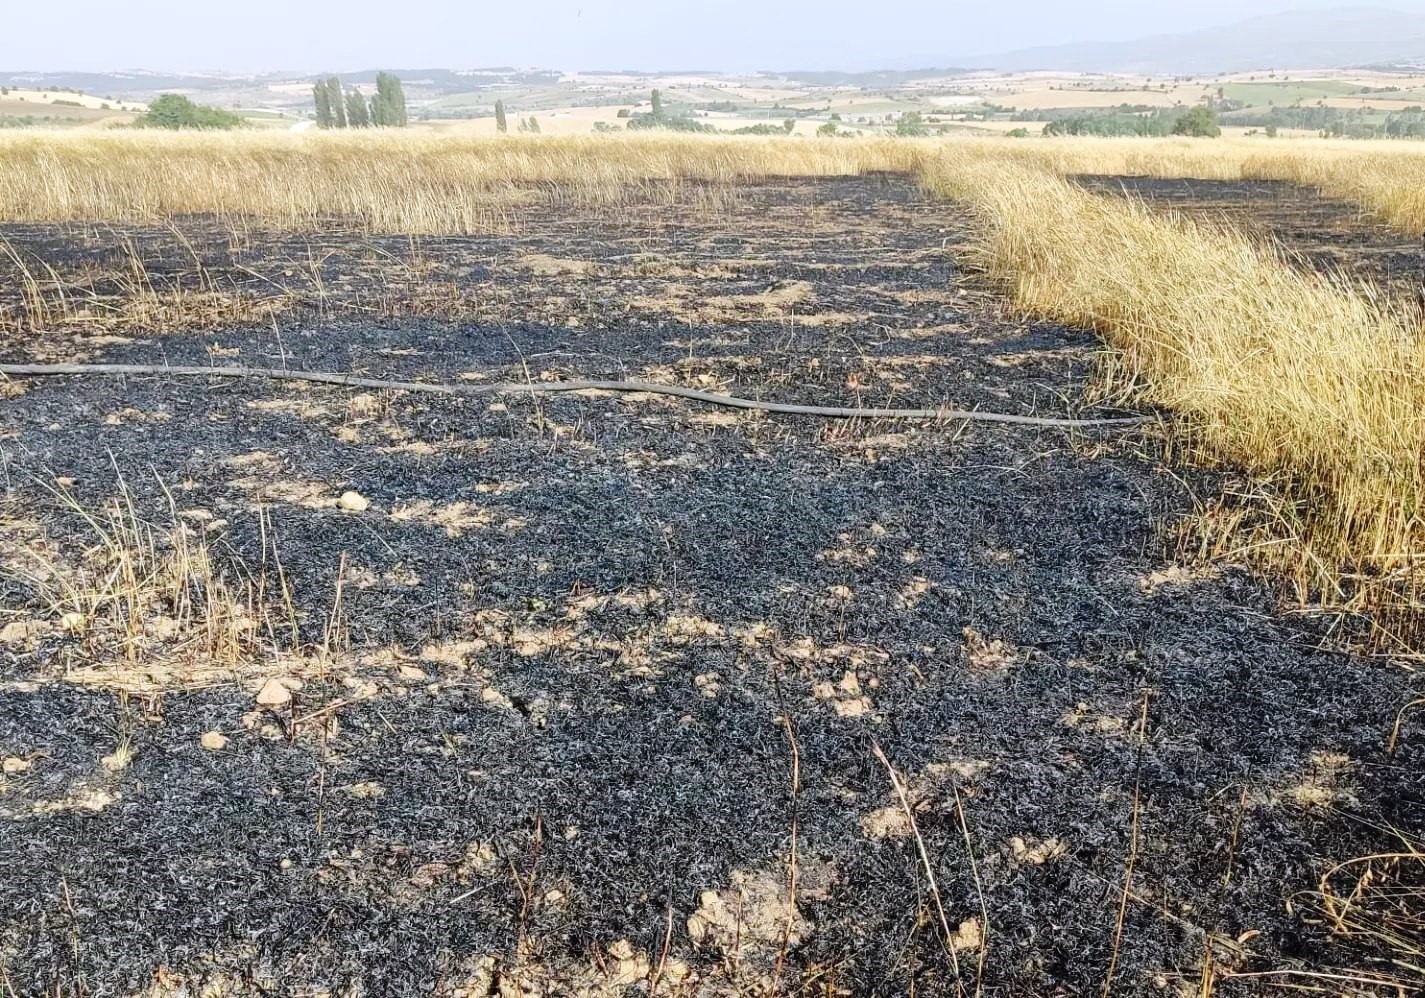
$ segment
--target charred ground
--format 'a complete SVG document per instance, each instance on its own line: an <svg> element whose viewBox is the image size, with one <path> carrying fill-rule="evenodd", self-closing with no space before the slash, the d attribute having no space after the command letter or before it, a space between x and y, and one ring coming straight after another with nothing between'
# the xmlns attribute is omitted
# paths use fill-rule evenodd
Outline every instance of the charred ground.
<svg viewBox="0 0 1425 998"><path fill-rule="evenodd" d="M1152 434L1098 438L982 425L825 423L736 414L654 397L438 400L251 382L207 385L150 378L37 381L10 388L3 409L6 644L0 662L0 755L11 759L0 800L0 968L16 994L405 994L750 992L774 987L828 994L954 993L957 977L991 995L1079 994L1102 989L1117 947L1115 994L1196 994L1208 952L1219 972L1312 968L1371 959L1327 940L1307 896L1330 862L1395 846L1389 827L1422 832L1422 742L1410 728L1392 756L1384 742L1413 682L1389 664L1320 650L1321 634L1276 613L1271 594L1236 569L1175 563L1164 529L1223 484L1165 466ZM1095 346L1085 333L1017 320L959 261L971 220L894 177L757 184L728 195L694 188L611 210L532 203L512 234L426 241L253 233L205 219L174 233L9 228L11 245L87 289L50 323L8 335L5 357L308 367L401 378L651 377L793 402L938 404L1060 415L1082 410ZM221 659L173 605L140 605L118 635L112 610L64 621L62 581L104 574L102 531L116 499L165 551L176 534L202 543L234 593L262 578L240 662ZM139 290L209 295L201 323L159 309L147 329L115 325L105 304ZM952 936L949 955L915 841L922 834ZM914 824L897 802L876 744L908 783ZM1262 978L1218 979L1217 994L1262 994ZM17 331L49 296L8 302ZM292 700L265 708L253 698L274 677ZM1131 855L1134 871L1121 933L1115 923ZM797 906L787 905L794 829Z"/></svg>

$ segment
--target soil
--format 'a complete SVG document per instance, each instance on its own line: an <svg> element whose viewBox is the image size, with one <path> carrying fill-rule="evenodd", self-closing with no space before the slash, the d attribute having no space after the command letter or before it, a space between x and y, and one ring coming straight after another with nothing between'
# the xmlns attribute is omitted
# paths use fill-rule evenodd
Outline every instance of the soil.
<svg viewBox="0 0 1425 998"><path fill-rule="evenodd" d="M1238 567L1175 560L1171 526L1225 483L1166 463L1152 431L1098 435L975 424L826 422L722 411L663 397L437 398L255 382L211 384L155 378L37 380L9 388L0 406L4 481L0 635L0 969L5 993L67 995L877 994L1083 995L1148 995L1260 995L1294 979L1235 974L1386 966L1324 930L1310 897L1328 866L1425 832L1425 728L1408 716L1392 754L1386 738L1422 682L1400 664L1332 652L1311 620L1281 615L1271 590ZM220 300L203 324L121 329L79 316L4 340L3 357L310 367L397 378L654 377L784 401L968 406L1053 415L1092 414L1092 337L1019 317L959 262L973 230L963 209L927 201L900 177L749 184L730 200L693 189L614 210L535 204L505 233L457 239L374 238L336 226L312 237L237 231L211 218L122 235L145 261L154 295L200 286ZM90 288L95 314L119 288L125 250L113 232L9 227L0 236ZM165 580L177 546L190 553L174 586ZM879 751L907 787L903 806Z"/></svg>
<svg viewBox="0 0 1425 998"><path fill-rule="evenodd" d="M1231 181L1105 176L1083 176L1076 178L1081 185L1098 192L1136 198L1149 205L1244 231L1279 245L1296 265L1319 272L1341 275L1365 288L1379 290L1405 304L1418 305L1425 282L1425 251L1420 240L1406 237L1381 224L1354 203L1325 195L1315 189L1280 181Z"/></svg>

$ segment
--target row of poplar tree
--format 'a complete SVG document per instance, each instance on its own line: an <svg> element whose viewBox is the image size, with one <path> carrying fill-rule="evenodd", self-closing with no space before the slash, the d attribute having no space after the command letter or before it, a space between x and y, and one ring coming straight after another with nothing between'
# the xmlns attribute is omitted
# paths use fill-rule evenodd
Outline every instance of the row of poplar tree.
<svg viewBox="0 0 1425 998"><path fill-rule="evenodd" d="M322 128L404 127L408 123L406 101L401 81L393 75L381 71L376 78L376 92L368 101L355 89L344 91L339 79L334 76L318 81L313 88L317 125Z"/></svg>

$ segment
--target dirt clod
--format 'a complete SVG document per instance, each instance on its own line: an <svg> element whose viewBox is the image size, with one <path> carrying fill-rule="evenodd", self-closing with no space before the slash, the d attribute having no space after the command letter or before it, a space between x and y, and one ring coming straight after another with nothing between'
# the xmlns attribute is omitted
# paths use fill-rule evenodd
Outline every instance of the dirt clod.
<svg viewBox="0 0 1425 998"><path fill-rule="evenodd" d="M285 685L277 679L269 679L261 688L255 698L257 704L267 707L279 707L288 704L291 700L291 693Z"/></svg>
<svg viewBox="0 0 1425 998"><path fill-rule="evenodd" d="M359 512L367 510L370 505L369 500L356 491L349 490L342 493L337 500L337 504L340 509L352 512Z"/></svg>

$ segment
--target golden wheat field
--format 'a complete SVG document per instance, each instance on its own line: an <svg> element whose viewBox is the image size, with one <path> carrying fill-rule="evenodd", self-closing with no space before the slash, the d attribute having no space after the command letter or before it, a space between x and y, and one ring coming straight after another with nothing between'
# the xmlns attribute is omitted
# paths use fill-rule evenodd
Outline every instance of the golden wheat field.
<svg viewBox="0 0 1425 998"><path fill-rule="evenodd" d="M0 758L0 848L31 886L0 889L0 993L71 995L789 996L794 995L1408 995L1425 983L1420 784L1425 693L1425 343L1415 234L1425 228L1425 151L1408 144L1286 140L719 137L657 134L477 137L392 131L180 133L0 131Z"/></svg>

